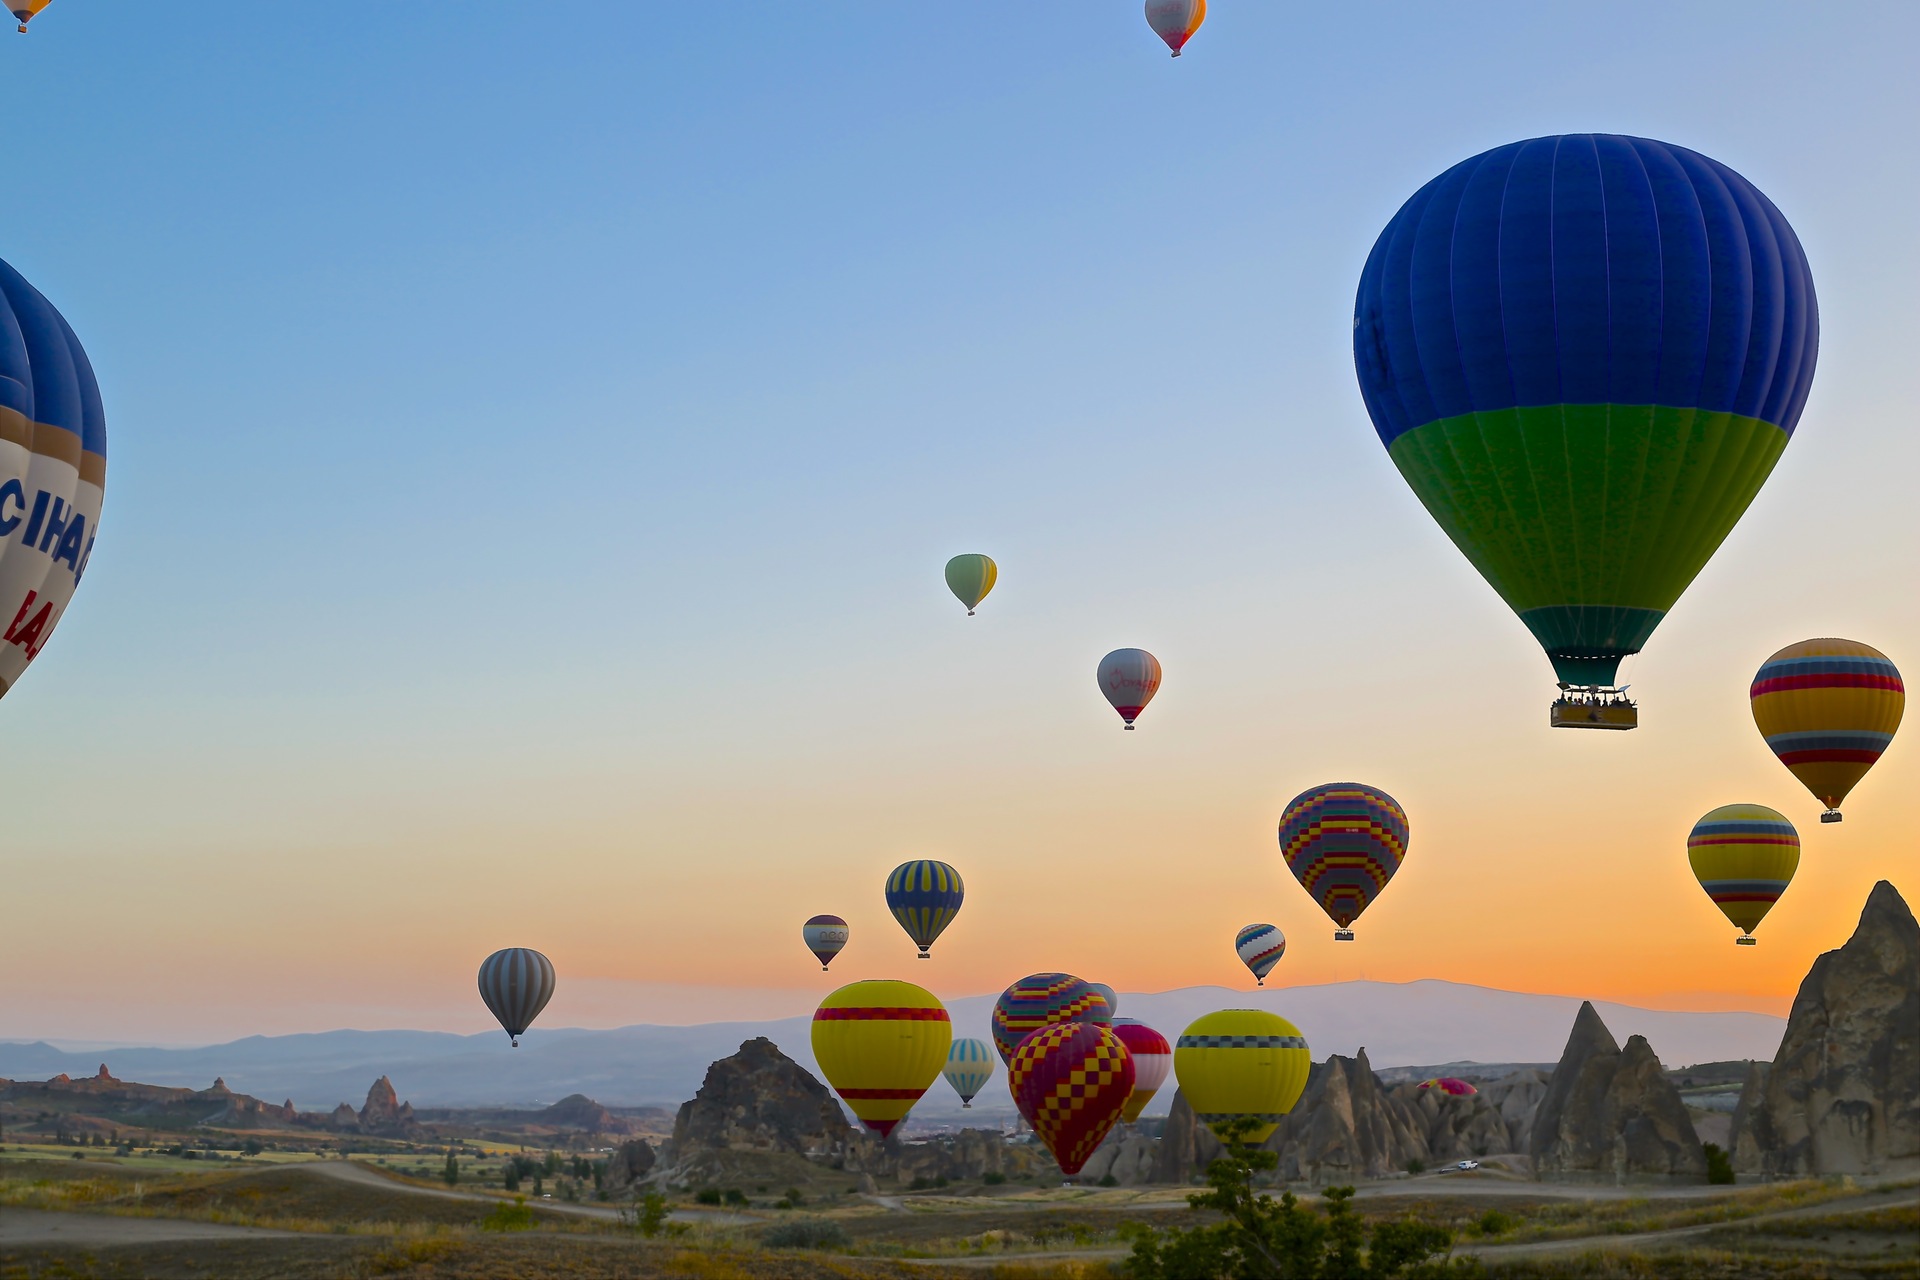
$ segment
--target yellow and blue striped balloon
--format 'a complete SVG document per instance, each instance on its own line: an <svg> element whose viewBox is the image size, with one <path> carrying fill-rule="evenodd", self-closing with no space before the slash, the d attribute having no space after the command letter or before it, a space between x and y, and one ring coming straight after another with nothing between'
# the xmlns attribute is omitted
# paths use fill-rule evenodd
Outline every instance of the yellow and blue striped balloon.
<svg viewBox="0 0 1920 1280"><path fill-rule="evenodd" d="M947 1082L962 1099L963 1108L970 1108L971 1099L979 1093L991 1079L994 1073L995 1054L990 1043L977 1038L960 1038L952 1041L943 1074Z"/></svg>
<svg viewBox="0 0 1920 1280"><path fill-rule="evenodd" d="M952 922L964 901L964 887L958 872L947 863L922 859L905 863L894 869L887 879L885 894L888 908L919 949L921 959L926 959L931 945Z"/></svg>
<svg viewBox="0 0 1920 1280"><path fill-rule="evenodd" d="M1721 806L1705 815L1694 825L1687 842L1689 863L1702 888L1744 936L1735 942L1752 945L1751 934L1789 885L1800 858L1800 840L1792 823L1783 815L1767 806L1747 804Z"/></svg>
<svg viewBox="0 0 1920 1280"><path fill-rule="evenodd" d="M1197 1019L1179 1036L1174 1049L1174 1071L1180 1088L1198 1120L1224 1139L1232 1122L1250 1119L1255 1127L1243 1139L1252 1145L1266 1141L1302 1095L1312 1063L1309 1047L1297 1027L1277 1014L1258 1010L1220 1010Z"/></svg>

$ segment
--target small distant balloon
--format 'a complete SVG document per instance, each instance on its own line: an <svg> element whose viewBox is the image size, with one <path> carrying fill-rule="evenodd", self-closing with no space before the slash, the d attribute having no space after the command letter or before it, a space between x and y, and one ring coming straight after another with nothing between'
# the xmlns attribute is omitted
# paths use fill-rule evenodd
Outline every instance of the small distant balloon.
<svg viewBox="0 0 1920 1280"><path fill-rule="evenodd" d="M517 1048L519 1035L523 1035L554 995L556 984L555 970L550 960L538 951L526 948L508 948L493 953L481 965L478 977L479 992L487 1006L509 1035L513 1047Z"/></svg>
<svg viewBox="0 0 1920 1280"><path fill-rule="evenodd" d="M1106 1009L1104 1014L1097 1012L1088 1013L1087 1020L1103 1026L1110 1023L1118 1011L1118 998L1114 988L1107 984L1098 982L1091 982L1087 985L1105 1001Z"/></svg>
<svg viewBox="0 0 1920 1280"><path fill-rule="evenodd" d="M1286 945L1285 937L1275 925L1261 923L1248 925L1239 930L1235 940L1236 952L1241 960L1255 976L1257 985L1263 985L1264 979L1283 957Z"/></svg>
<svg viewBox="0 0 1920 1280"><path fill-rule="evenodd" d="M1696 823L1687 840L1688 861L1698 881L1716 906L1743 934L1735 943L1754 946L1753 932L1787 888L1798 866L1801 845L1796 829L1785 816L1767 806L1737 803L1712 810Z"/></svg>
<svg viewBox="0 0 1920 1280"><path fill-rule="evenodd" d="M1904 686L1899 671L1883 653L1861 642L1823 637L1788 646L1766 660L1750 686L1750 705L1755 722L1771 751L1826 808L1821 822L1841 821L1840 804L1889 746L1904 714Z"/></svg>
<svg viewBox="0 0 1920 1280"><path fill-rule="evenodd" d="M1151 653L1139 648L1124 648L1110 652L1101 660L1097 673L1100 690L1123 720L1125 729L1134 730L1135 721L1155 695L1162 679L1161 664Z"/></svg>
<svg viewBox="0 0 1920 1280"><path fill-rule="evenodd" d="M823 914L809 918L803 925L803 940L806 947L821 963L823 972L827 971L831 961L845 946L849 938L849 926L845 920L835 915Z"/></svg>
<svg viewBox="0 0 1920 1280"><path fill-rule="evenodd" d="M8 7L18 21L17 31L24 35L28 30L28 22L46 7L52 0L12 0Z"/></svg>
<svg viewBox="0 0 1920 1280"><path fill-rule="evenodd" d="M952 1041L943 1075L962 1101L963 1108L970 1108L971 1100L991 1079L994 1073L995 1054L992 1046L986 1041L975 1038L960 1038Z"/></svg>
<svg viewBox="0 0 1920 1280"><path fill-rule="evenodd" d="M1145 15L1149 26L1170 48L1172 57L1179 57L1185 44L1204 22L1207 8L1206 0L1145 0Z"/></svg>
<svg viewBox="0 0 1920 1280"><path fill-rule="evenodd" d="M922 859L905 863L894 869L887 879L885 895L889 910L918 947L921 959L927 959L930 946L952 922L964 901L964 887L957 871L945 862Z"/></svg>
<svg viewBox="0 0 1920 1280"><path fill-rule="evenodd" d="M1129 1124L1136 1123L1154 1095L1164 1083L1172 1068L1172 1047L1161 1033L1138 1020L1122 1018L1114 1020L1111 1029L1126 1047L1135 1067L1134 1086L1122 1111L1122 1121Z"/></svg>
<svg viewBox="0 0 1920 1280"><path fill-rule="evenodd" d="M974 616L976 607L992 590L997 580L997 564L989 557L982 554L961 554L950 559L945 566L945 580L951 591L967 609L968 616Z"/></svg>
<svg viewBox="0 0 1920 1280"><path fill-rule="evenodd" d="M1423 1082L1417 1087L1421 1090L1432 1090L1451 1096L1472 1096L1478 1093L1477 1088L1464 1080L1448 1077L1436 1077Z"/></svg>

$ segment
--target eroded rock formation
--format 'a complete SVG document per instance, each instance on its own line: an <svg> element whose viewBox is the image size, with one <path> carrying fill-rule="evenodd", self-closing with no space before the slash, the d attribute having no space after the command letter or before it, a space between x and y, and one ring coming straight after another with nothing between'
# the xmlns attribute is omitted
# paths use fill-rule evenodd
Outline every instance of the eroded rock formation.
<svg viewBox="0 0 1920 1280"><path fill-rule="evenodd" d="M1853 936L1841 947L1817 958L1795 997L1781 1045L1771 1065L1757 1064L1750 1071L1732 1124L1733 1159L1738 1173L1764 1177L1909 1171L1920 1166L1920 927L1907 903L1888 881L1879 881L1871 891Z"/></svg>
<svg viewBox="0 0 1920 1280"><path fill-rule="evenodd" d="M1532 1124L1529 1148L1535 1177L1666 1178L1704 1182L1706 1174L1705 1154L1679 1095L1644 1037L1633 1036L1622 1050L1589 1001L1583 1002L1561 1059L1552 1074Z"/></svg>
<svg viewBox="0 0 1920 1280"><path fill-rule="evenodd" d="M675 1119L672 1142L673 1161L683 1163L700 1152L734 1149L778 1152L835 1159L845 1154L853 1132L837 1100L819 1080L785 1055L766 1037L745 1041L737 1054L711 1063L697 1096L682 1105Z"/></svg>

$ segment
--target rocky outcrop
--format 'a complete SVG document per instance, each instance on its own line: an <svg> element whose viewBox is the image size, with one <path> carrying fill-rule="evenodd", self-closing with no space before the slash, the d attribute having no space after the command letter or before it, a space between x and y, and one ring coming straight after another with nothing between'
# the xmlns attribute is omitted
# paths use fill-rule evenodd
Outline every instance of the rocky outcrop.
<svg viewBox="0 0 1920 1280"><path fill-rule="evenodd" d="M1531 1150L1531 1136L1535 1117L1547 1091L1549 1078L1546 1073L1533 1069L1522 1069L1482 1086L1479 1096L1498 1112L1507 1132L1506 1151L1524 1153Z"/></svg>
<svg viewBox="0 0 1920 1280"><path fill-rule="evenodd" d="M1909 1171L1920 1167L1920 923L1892 884L1882 880L1872 889L1853 935L1842 947L1817 958L1795 997L1781 1045L1771 1066L1750 1069L1735 1115L1731 1140L1736 1171L1751 1176L1776 1177Z"/></svg>
<svg viewBox="0 0 1920 1280"><path fill-rule="evenodd" d="M622 1194L630 1187L644 1179L655 1167L657 1156L652 1145L642 1140L634 1140L622 1144L609 1158L603 1176L602 1188L611 1196Z"/></svg>
<svg viewBox="0 0 1920 1280"><path fill-rule="evenodd" d="M1109 1177L1119 1186L1136 1186L1152 1181L1159 1145L1154 1139L1137 1132L1130 1126L1121 1125L1114 1128L1084 1165L1078 1177L1079 1182L1098 1184Z"/></svg>
<svg viewBox="0 0 1920 1280"><path fill-rule="evenodd" d="M1584 1003L1577 1015L1567 1046L1551 1077L1533 1121L1529 1146L1535 1178L1578 1178L1706 1180L1705 1155L1680 1096L1644 1037L1634 1036L1621 1050L1589 1001Z"/></svg>
<svg viewBox="0 0 1920 1280"><path fill-rule="evenodd" d="M1010 1143L999 1130L967 1129L921 1141L903 1142L896 1139L883 1142L869 1134L863 1134L848 1148L844 1168L909 1183L916 1179L978 1182L991 1172L1011 1179L1037 1175L1060 1176L1056 1163L1042 1145L1028 1142Z"/></svg>
<svg viewBox="0 0 1920 1280"><path fill-rule="evenodd" d="M745 1041L736 1055L712 1063L696 1096L681 1106L673 1129L672 1152L676 1163L683 1162L703 1151L757 1150L833 1159L843 1156L854 1134L837 1101L823 1084L764 1037Z"/></svg>
<svg viewBox="0 0 1920 1280"><path fill-rule="evenodd" d="M330 1115L327 1122L328 1127L343 1131L357 1131L359 1124L358 1115L349 1104L341 1102Z"/></svg>

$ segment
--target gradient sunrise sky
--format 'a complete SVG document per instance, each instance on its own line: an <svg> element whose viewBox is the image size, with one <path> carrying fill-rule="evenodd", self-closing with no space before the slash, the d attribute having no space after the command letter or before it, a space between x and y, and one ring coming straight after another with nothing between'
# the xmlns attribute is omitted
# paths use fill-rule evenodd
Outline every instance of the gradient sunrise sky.
<svg viewBox="0 0 1920 1280"><path fill-rule="evenodd" d="M1744 691L1768 653L1813 634L1865 639L1920 674L1920 363L1918 7L1890 4L1281 5L1219 0L1184 58L1169 60L1133 4L404 4L365 9L228 0L177 7L65 1L0 45L8 162L0 253L65 311L99 369L112 433L104 526L85 585L53 643L0 709L6 740L5 1036L184 1042L345 1026L483 1029L473 969L496 946L538 946L562 972L549 1027L800 1013L839 981L902 975L957 997L1058 967L1132 991L1247 980L1230 947L1237 926L1267 919L1291 939L1277 982L1431 978L1676 1008L1783 1010L1814 955L1843 941L1876 878L1920 896L1915 725L1829 826L1753 731ZM1819 372L1799 434L1744 521L1628 672L1644 711L1632 735L1548 731L1549 664L1402 484L1365 417L1350 361L1353 291L1367 248L1403 199L1451 163L1513 138L1585 130L1641 134L1699 149L1743 172L1786 212L1813 262L1824 330ZM1385 787L1412 815L1410 859L1346 946L1283 870L1273 834L1281 806L1306 785L1354 778ZM1798 878L1748 950L1690 879L1683 839L1702 812L1738 800L1786 811L1807 844ZM908 856L944 857L966 874L968 905L925 965L882 909L883 874ZM1139 732L1126 735L1094 687L1094 661L1123 644L1155 651L1167 677ZM991 553L1002 582L970 621L940 582L946 557ZM802 918L845 914L855 939L827 977L799 946Z"/></svg>

